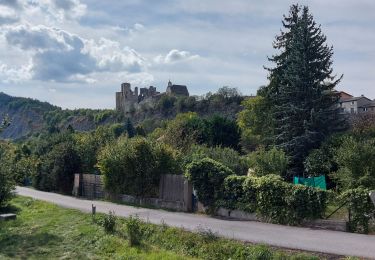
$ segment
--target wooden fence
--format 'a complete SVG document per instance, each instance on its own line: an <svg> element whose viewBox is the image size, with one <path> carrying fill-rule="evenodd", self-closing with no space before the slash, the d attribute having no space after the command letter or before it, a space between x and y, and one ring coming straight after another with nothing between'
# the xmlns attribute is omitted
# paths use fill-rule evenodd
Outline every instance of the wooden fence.
<svg viewBox="0 0 375 260"><path fill-rule="evenodd" d="M161 176L159 187L159 198L142 198L124 194L116 195L106 193L104 187L102 177L101 175L83 174L75 174L73 193L76 196L80 196L91 199L101 199L107 197L119 199L125 202L142 205L149 205L157 207L172 209L180 211L192 211L192 184L182 175L178 175L166 174Z"/></svg>

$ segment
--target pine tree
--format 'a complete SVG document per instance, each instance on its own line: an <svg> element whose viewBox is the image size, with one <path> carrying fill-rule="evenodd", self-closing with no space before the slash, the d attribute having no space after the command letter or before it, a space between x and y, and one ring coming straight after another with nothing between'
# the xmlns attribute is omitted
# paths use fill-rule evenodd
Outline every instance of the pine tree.
<svg viewBox="0 0 375 260"><path fill-rule="evenodd" d="M125 125L125 130L128 135L129 139L130 138L134 137L136 133L135 134L135 129L130 119L128 117Z"/></svg>
<svg viewBox="0 0 375 260"><path fill-rule="evenodd" d="M302 8L298 5L291 5L289 16L284 16L283 26L285 30L278 35L273 47L281 52L268 59L276 64L274 68L268 68L270 84L264 92L267 97L273 103L272 113L275 124L275 143L290 156L291 165L287 177L303 175L303 162L310 150L318 147L321 142L341 124L338 113L338 95L334 88L340 82L342 75L337 79L333 74L332 63L333 47L327 47L326 38L321 31L320 27L315 22L307 6Z"/></svg>

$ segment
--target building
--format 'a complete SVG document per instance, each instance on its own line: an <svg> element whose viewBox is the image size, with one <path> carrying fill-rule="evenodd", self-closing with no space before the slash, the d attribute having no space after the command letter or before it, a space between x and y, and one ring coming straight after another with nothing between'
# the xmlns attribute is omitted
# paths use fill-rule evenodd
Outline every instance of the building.
<svg viewBox="0 0 375 260"><path fill-rule="evenodd" d="M167 87L166 92L162 93L158 92L155 87L151 86L148 88L140 88L138 93L138 87L135 87L133 92L130 83L121 83L121 92L116 92L116 110L121 111L125 113L129 113L138 109L143 105L146 106L153 106L157 100L166 95L171 96L189 96L188 88L184 85L176 85L169 81Z"/></svg>
<svg viewBox="0 0 375 260"><path fill-rule="evenodd" d="M189 93L186 86L184 85L176 85L171 83L173 82L169 81L168 84L166 91L167 95L174 95L185 96L189 96Z"/></svg>
<svg viewBox="0 0 375 260"><path fill-rule="evenodd" d="M375 100L372 100L372 101L366 104L359 107L358 108L361 114L362 113L375 113Z"/></svg>
<svg viewBox="0 0 375 260"><path fill-rule="evenodd" d="M367 112L369 108L372 109L375 104L372 100L362 95L358 97L355 97L345 92L341 91L340 93L339 91L340 97L339 104L341 113L355 114L360 113Z"/></svg>

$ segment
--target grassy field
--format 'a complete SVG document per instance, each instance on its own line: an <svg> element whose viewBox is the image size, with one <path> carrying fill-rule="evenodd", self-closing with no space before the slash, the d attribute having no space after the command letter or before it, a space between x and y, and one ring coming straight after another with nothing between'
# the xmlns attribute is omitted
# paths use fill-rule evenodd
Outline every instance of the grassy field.
<svg viewBox="0 0 375 260"><path fill-rule="evenodd" d="M142 245L130 247L126 230L125 219L117 219L115 231L111 233L106 233L103 227L97 224L105 216L99 215L94 222L91 215L74 210L66 209L47 203L23 197L17 197L11 201L11 207L5 210L17 213L17 221L0 222L0 259L318 259L323 256L302 254L298 252L275 249L260 245L248 245L238 242L219 238L208 230L203 230L197 233L190 232L164 225L155 225L147 223L141 223L142 235Z"/></svg>

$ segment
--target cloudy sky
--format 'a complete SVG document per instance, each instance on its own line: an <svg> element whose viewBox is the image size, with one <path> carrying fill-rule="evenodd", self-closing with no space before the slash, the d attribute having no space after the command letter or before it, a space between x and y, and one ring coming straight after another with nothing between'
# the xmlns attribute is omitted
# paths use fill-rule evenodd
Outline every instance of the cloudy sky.
<svg viewBox="0 0 375 260"><path fill-rule="evenodd" d="M99 0L0 0L0 91L16 96L32 97L67 108L111 108L115 106L114 92L119 90L121 82L128 82L141 87L153 85L161 91L165 90L168 78L174 83L187 85L191 94L197 95L216 90L223 85L237 87L243 94L254 94L259 86L267 83L267 73L262 66L268 65L267 56L273 55L272 42L280 30L282 15L287 13L291 3L308 4L317 22L321 24L329 44L334 46L334 72L345 76L339 88L355 95L365 94L371 99L375 98L375 0L313 0L307 1L249 0L166 0L162 1L146 0L107 1Z"/></svg>

